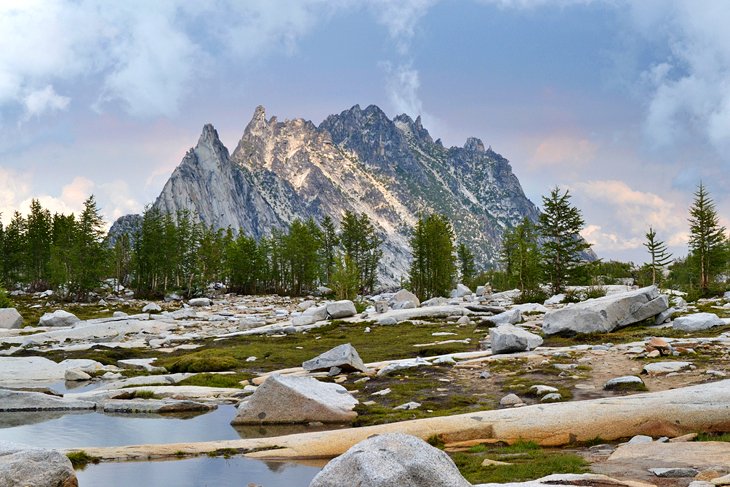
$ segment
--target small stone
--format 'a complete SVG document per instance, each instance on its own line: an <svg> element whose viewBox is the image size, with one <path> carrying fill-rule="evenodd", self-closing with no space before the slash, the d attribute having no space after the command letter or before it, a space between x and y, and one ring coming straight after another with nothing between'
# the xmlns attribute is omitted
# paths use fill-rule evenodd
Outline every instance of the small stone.
<svg viewBox="0 0 730 487"><path fill-rule="evenodd" d="M210 306L212 303L210 299L206 297L201 297L199 298L194 298L189 300L188 303L191 306L195 307L199 307Z"/></svg>
<svg viewBox="0 0 730 487"><path fill-rule="evenodd" d="M66 369L64 376L65 381L86 381L92 378L89 374L79 369Z"/></svg>
<svg viewBox="0 0 730 487"><path fill-rule="evenodd" d="M142 308L142 312L147 313L158 313L162 311L162 309L158 304L151 302L147 304Z"/></svg>
<svg viewBox="0 0 730 487"><path fill-rule="evenodd" d="M500 406L507 407L511 407L523 404L523 402L521 398L515 394L509 394L500 399Z"/></svg>
<svg viewBox="0 0 730 487"><path fill-rule="evenodd" d="M561 394L557 393L549 393L542 397L541 402L547 403L548 402L558 402L562 400L562 398Z"/></svg>
<svg viewBox="0 0 730 487"><path fill-rule="evenodd" d="M421 404L417 402L412 401L401 405L394 408L396 410L413 410L418 408L422 405Z"/></svg>
<svg viewBox="0 0 730 487"><path fill-rule="evenodd" d="M391 392L391 388L387 388L373 393L372 392L371 396L383 396L387 395Z"/></svg>
<svg viewBox="0 0 730 487"><path fill-rule="evenodd" d="M667 468L650 468L649 471L658 477L663 478L681 478L694 477L699 473L698 470L692 468L672 467Z"/></svg>
<svg viewBox="0 0 730 487"><path fill-rule="evenodd" d="M257 359L257 357L255 356L251 356L246 359L246 362L255 362Z"/></svg>
<svg viewBox="0 0 730 487"><path fill-rule="evenodd" d="M545 385L534 385L530 387L530 392L534 393L535 395L542 396L546 394L558 392L558 389L554 387Z"/></svg>
<svg viewBox="0 0 730 487"><path fill-rule="evenodd" d="M488 379L490 376L491 378L491 373L487 371L482 371L479 376L480 379Z"/></svg>
<svg viewBox="0 0 730 487"><path fill-rule="evenodd" d="M490 466L505 466L512 465L512 463L504 462L486 458L482 461L481 466L485 467Z"/></svg>

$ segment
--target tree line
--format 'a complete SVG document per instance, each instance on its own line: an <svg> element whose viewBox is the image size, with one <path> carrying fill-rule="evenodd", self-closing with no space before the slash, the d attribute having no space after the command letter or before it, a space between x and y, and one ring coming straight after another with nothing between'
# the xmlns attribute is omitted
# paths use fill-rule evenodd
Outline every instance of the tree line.
<svg viewBox="0 0 730 487"><path fill-rule="evenodd" d="M271 235L257 240L233 229L215 229L196 221L190 213L166 214L148 206L138 227L133 233L117 235L113 243L109 242L94 196L88 197L79 216L52 214L34 199L26 218L16 211L6 228L0 222L0 281L6 288L36 291L52 288L64 299L87 300L105 278L113 277L117 283L133 290L138 297L161 297L173 291L190 296L202 294L210 283L220 283L232 291L244 294L275 293L301 296L325 285L338 297L349 298L372 293L376 288L382 241L368 215L345 212L338 229L332 218L295 220L285 229L274 229ZM458 281L473 286L490 282L495 289L520 288L524 300L540 300L545 283L554 294L563 291L567 284L597 284L631 276L641 285L657 283L705 296L725 290L730 274L730 240L707 190L701 183L695 193L689 220L689 252L686 258L674 259L651 226L646 233L647 264L637 267L630 263L586 259L590 245L579 236L584 224L581 211L572 204L569 192L556 187L543 200L543 210L536 222L526 219L503 233L499 265L478 275L474 256L466 244L458 242L449 218L438 214L420 215L409 240L413 258L407 278L401 283L423 299L448 295Z"/></svg>
<svg viewBox="0 0 730 487"><path fill-rule="evenodd" d="M566 284L587 285L606 283L623 278L632 278L640 285L658 284L686 291L692 298L719 294L725 290L730 279L730 238L725 227L721 226L715 205L704 185L700 183L689 211L689 237L688 256L674 260L665 243L658 237L655 229L649 226L644 244L648 253L647 263L638 267L631 263L617 262L590 261L583 258L590 245L579 236L584 224L581 212L570 201L570 192L554 188L548 196L543 196L543 210L537 222L526 220L504 233L501 252L501 269L486 274L482 279L492 279L501 288L519 288L523 294L537 299L541 293L541 284L548 284L552 293L565 291Z"/></svg>

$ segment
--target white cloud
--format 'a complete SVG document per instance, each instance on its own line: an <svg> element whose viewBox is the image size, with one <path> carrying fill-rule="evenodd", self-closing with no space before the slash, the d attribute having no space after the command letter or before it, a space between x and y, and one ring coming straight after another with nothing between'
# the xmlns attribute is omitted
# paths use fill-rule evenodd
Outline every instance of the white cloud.
<svg viewBox="0 0 730 487"><path fill-rule="evenodd" d="M416 27L419 21L438 0L376 0L371 3L371 9L374 13L379 23L385 26L388 30L390 37L396 42L396 46L400 54L404 55L408 53L410 47L410 43L416 32Z"/></svg>
<svg viewBox="0 0 730 487"><path fill-rule="evenodd" d="M64 110L69 106L70 98L57 94L52 85L48 85L44 88L39 90L33 91L24 97L23 102L25 106L26 114L27 118L40 116L47 112L60 111Z"/></svg>
<svg viewBox="0 0 730 487"><path fill-rule="evenodd" d="M656 230L659 239L667 243L678 256L686 252L687 232L687 223L684 210L676 205L673 201L651 192L636 190L623 181L613 180L592 180L570 184L570 189L575 198L577 207L585 209L585 219L587 223L581 234L587 241L593 244L598 255L630 254L639 259L645 259L643 248L646 232L650 226Z"/></svg>
<svg viewBox="0 0 730 487"><path fill-rule="evenodd" d="M730 3L723 0L708 0L701 2L686 0L656 1L635 0L629 1L633 28L647 39L667 48L670 57L645 68L642 79L649 89L645 130L652 143L658 146L672 146L689 138L700 136L722 154L730 148L730 28Z"/></svg>
<svg viewBox="0 0 730 487"><path fill-rule="evenodd" d="M40 114L44 109L64 109L70 101L68 96L59 96L54 89L62 84L88 83L95 91L89 98L97 98L94 108L100 111L117 102L129 114L145 117L174 115L196 83L228 64L261 56L276 48L292 53L297 40L314 26L340 8L322 0L306 0L294 2L283 0L184 2L129 0L122 2L106 2L99 0L29 0L0 3L0 111L24 106L30 115ZM355 2L343 2L348 7Z"/></svg>

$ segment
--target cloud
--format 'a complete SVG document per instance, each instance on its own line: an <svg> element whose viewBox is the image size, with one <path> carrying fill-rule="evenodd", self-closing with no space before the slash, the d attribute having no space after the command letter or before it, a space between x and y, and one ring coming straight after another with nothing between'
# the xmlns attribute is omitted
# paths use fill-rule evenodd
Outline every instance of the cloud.
<svg viewBox="0 0 730 487"><path fill-rule="evenodd" d="M670 147L697 136L713 146L721 154L730 149L730 30L726 28L730 21L730 3L722 0L710 0L699 3L687 0L653 1L629 1L632 26L643 37L668 49L668 58L655 63L644 70L641 80L645 83L649 97L646 110L645 131L650 141L657 147Z"/></svg>
<svg viewBox="0 0 730 487"><path fill-rule="evenodd" d="M371 8L375 15L378 22L387 28L390 36L395 42L399 53L405 55L409 52L410 43L415 34L417 25L419 21L438 0L377 0L371 3Z"/></svg>
<svg viewBox="0 0 730 487"><path fill-rule="evenodd" d="M26 118L37 117L47 112L60 111L64 110L69 106L70 98L64 96L58 95L52 85L47 85L45 88L34 91L25 96L23 102L25 106Z"/></svg>
<svg viewBox="0 0 730 487"><path fill-rule="evenodd" d="M32 116L65 108L71 100L69 94L58 95L55 90L62 84L73 86L79 83L88 84L94 110L103 111L117 105L131 115L140 117L173 116L197 83L230 64L259 57L277 48L292 53L297 40L314 26L341 8L323 0L305 0L294 2L282 0L251 1L223 0L215 2L179 2L132 0L111 3L97 0L0 1L0 94L0 113L23 107ZM347 7L355 2L342 2Z"/></svg>
<svg viewBox="0 0 730 487"><path fill-rule="evenodd" d="M399 65L395 67L386 62L384 66L387 74L386 87L387 92L390 102L398 113L405 113L414 116L423 114L423 105L421 100L418 95L418 90L420 86L419 73L409 65Z"/></svg>
<svg viewBox="0 0 730 487"><path fill-rule="evenodd" d="M642 249L646 231L651 226L657 231L659 239L665 241L671 246L681 246L686 244L687 224L684 209L678 209L673 202L654 193L636 190L623 181L613 180L593 180L571 184L570 189L576 200L576 205L580 208L588 208L591 213L586 216L587 225L582 233L585 239L594 245L594 249L599 255L603 252L612 253L635 249Z"/></svg>

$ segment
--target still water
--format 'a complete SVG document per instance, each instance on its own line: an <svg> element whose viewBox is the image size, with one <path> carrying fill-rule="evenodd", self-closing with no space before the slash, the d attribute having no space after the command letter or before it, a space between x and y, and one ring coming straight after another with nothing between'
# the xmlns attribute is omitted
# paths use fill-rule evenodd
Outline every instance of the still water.
<svg viewBox="0 0 730 487"><path fill-rule="evenodd" d="M224 405L213 411L203 414L171 415L114 415L92 412L80 413L58 412L31 412L3 413L0 417L0 440L47 448L81 448L85 447L208 441L274 436L311 431L319 429L303 425L272 427L234 427L229 424L235 413L235 406ZM106 487L123 486L150 487L199 487L203 486L232 487L246 487L251 483L265 487L306 487L321 468L322 464L306 465L293 463L265 462L237 456L229 459L204 456L185 460L138 462L114 462L90 465L84 470L77 472L80 487Z"/></svg>
<svg viewBox="0 0 730 487"><path fill-rule="evenodd" d="M157 487L246 487L251 483L265 487L307 487L314 477L320 471L320 467L288 463L266 462L239 457L234 457L229 459L219 458L199 457L185 460L144 462L106 463L88 466L85 470L77 472L80 487L113 487L118 486Z"/></svg>
<svg viewBox="0 0 730 487"><path fill-rule="evenodd" d="M109 414L90 412L82 413L56 412L29 412L3 413L0 417L0 440L8 441L46 448L77 448L97 446L114 446L165 443L193 442L247 438L266 437L321 430L326 427L313 428L305 425L234 427L229 424L235 415L235 406L224 405L213 411L202 414L171 415Z"/></svg>

